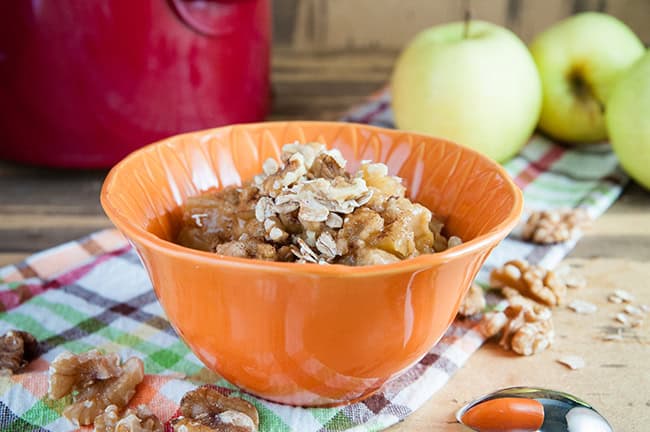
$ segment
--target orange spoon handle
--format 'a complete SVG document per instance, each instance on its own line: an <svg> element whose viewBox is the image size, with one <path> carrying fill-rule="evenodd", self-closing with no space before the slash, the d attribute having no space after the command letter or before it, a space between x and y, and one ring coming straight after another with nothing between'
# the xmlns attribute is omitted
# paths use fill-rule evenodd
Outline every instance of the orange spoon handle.
<svg viewBox="0 0 650 432"><path fill-rule="evenodd" d="M461 419L462 423L469 427L481 432L533 432L539 430L544 421L544 410L542 404L536 400L523 398L498 398L481 402L474 406L464 413Z"/></svg>

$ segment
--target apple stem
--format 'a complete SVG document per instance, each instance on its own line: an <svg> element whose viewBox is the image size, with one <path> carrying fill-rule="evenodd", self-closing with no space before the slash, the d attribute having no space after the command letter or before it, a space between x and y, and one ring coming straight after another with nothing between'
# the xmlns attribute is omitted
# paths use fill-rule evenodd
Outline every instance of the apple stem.
<svg viewBox="0 0 650 432"><path fill-rule="evenodd" d="M466 0L465 2L464 13L464 23L463 34L463 38L466 39L469 37L469 28L471 17L471 15L470 0Z"/></svg>

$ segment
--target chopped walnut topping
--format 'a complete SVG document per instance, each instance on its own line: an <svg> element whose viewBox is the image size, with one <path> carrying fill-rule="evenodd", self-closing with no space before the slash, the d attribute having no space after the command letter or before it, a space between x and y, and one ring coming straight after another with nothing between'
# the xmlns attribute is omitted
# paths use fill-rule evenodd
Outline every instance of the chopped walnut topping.
<svg viewBox="0 0 650 432"><path fill-rule="evenodd" d="M259 418L257 410L253 405L243 399L224 396L211 386L202 386L186 394L181 400L180 409L182 416L172 421L173 430L177 432L208 432L212 431L223 432L256 432L259 425Z"/></svg>
<svg viewBox="0 0 650 432"><path fill-rule="evenodd" d="M144 405L139 405L135 410L127 409L123 414L119 415L119 408L115 405L110 405L94 420L94 432L163 432L164 428L160 420Z"/></svg>
<svg viewBox="0 0 650 432"><path fill-rule="evenodd" d="M277 256L277 250L271 245L259 240L250 238L248 239L228 242L217 245L216 252L220 254L244 258L255 258L263 260L275 260Z"/></svg>
<svg viewBox="0 0 650 432"><path fill-rule="evenodd" d="M461 244L463 240L453 235L449 239L442 233L444 225L425 207L406 198L401 178L388 175L388 167L384 164L364 161L356 173L345 172L346 161L339 150L327 150L323 144L316 142L301 144L296 142L283 146L280 161L270 159L263 163L263 173L241 186L229 186L221 190L190 198L183 209L183 221L177 239L180 244L194 248L234 257L305 263L363 265L390 263L424 254L438 252Z"/></svg>
<svg viewBox="0 0 650 432"><path fill-rule="evenodd" d="M460 306L458 313L462 316L469 316L477 314L483 311L486 305L485 296L482 287L477 284L472 283Z"/></svg>
<svg viewBox="0 0 650 432"><path fill-rule="evenodd" d="M328 219L329 213L329 209L324 205L312 198L306 198L300 203L300 207L298 215L298 219L303 223L308 222L324 222Z"/></svg>
<svg viewBox="0 0 650 432"><path fill-rule="evenodd" d="M39 352L39 348L38 343L34 337L27 332L16 330L11 330L0 337L0 375L6 375L15 373L24 367L38 356Z"/></svg>
<svg viewBox="0 0 650 432"><path fill-rule="evenodd" d="M81 425L89 425L110 405L115 405L120 409L126 406L135 393L135 387L144 379L144 367L141 359L133 357L120 366L118 356L114 354L102 355L96 351L91 351L85 354L77 355L62 353L50 364L49 396L53 399L59 399L73 392L73 404L65 408L63 415L75 423Z"/></svg>
<svg viewBox="0 0 650 432"><path fill-rule="evenodd" d="M554 306L563 304L566 294L566 286L557 278L553 272L536 265L531 265L525 261L521 260L513 260L506 263L503 267L493 270L490 276L490 285L497 288L509 287L517 290L522 295L530 298L542 304L549 306Z"/></svg>
<svg viewBox="0 0 650 432"><path fill-rule="evenodd" d="M552 210L533 211L529 217L523 229L522 238L540 244L552 244L566 241L572 238L585 227L590 223L591 219L588 213L583 209L558 209Z"/></svg>
<svg viewBox="0 0 650 432"><path fill-rule="evenodd" d="M339 150L333 150L331 151L325 151L315 158L314 162L310 168L310 177L318 178L333 179L337 177L341 177L345 175L345 170L344 170L346 163Z"/></svg>
<svg viewBox="0 0 650 432"><path fill-rule="evenodd" d="M500 345L507 350L511 350L521 355L531 355L545 350L552 342L554 338L554 332L551 317L551 310L536 304L531 307L524 305L511 305L503 312L492 312L485 314L480 325L480 330L485 337L491 337L501 333Z"/></svg>
<svg viewBox="0 0 650 432"><path fill-rule="evenodd" d="M288 161L293 157L300 154L306 168L310 170L318 155L325 150L325 146L318 142L310 142L303 144L297 141L289 144L285 144L282 148L281 157L282 161L286 163Z"/></svg>

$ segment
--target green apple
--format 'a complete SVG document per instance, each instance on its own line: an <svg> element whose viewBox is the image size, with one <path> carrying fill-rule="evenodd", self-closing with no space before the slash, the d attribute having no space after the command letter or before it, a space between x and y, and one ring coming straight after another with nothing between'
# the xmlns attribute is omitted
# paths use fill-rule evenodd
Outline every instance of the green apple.
<svg viewBox="0 0 650 432"><path fill-rule="evenodd" d="M534 62L526 47L516 35L504 28L482 21L452 23L430 28L417 35L402 52L397 61L391 81L392 103L396 124L400 128L439 136L473 148L500 162L508 160L526 143L537 123L541 106L541 84Z"/></svg>
<svg viewBox="0 0 650 432"><path fill-rule="evenodd" d="M606 116L606 123L613 149L624 169L639 183L650 190L650 52L647 52L616 84L608 101Z"/></svg>
<svg viewBox="0 0 650 432"><path fill-rule="evenodd" d="M609 15L593 12L588 12L575 15L560 22L538 35L529 46L538 68L543 88L543 104L539 127L549 135L563 141L574 143L581 143L605 140L607 136L604 117L607 100L616 81L644 52L643 45L636 35L622 22Z"/></svg>

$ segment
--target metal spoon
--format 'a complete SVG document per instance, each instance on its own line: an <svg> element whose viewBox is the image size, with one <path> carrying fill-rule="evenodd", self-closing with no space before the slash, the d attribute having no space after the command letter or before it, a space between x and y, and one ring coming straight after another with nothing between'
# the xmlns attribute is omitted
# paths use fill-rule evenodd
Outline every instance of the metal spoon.
<svg viewBox="0 0 650 432"><path fill-rule="evenodd" d="M497 391L481 397L469 403L460 409L456 415L458 422L477 432L613 432L611 425L589 404L567 393L546 389L526 387L512 387Z"/></svg>

